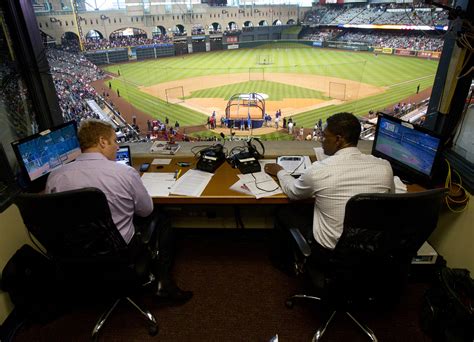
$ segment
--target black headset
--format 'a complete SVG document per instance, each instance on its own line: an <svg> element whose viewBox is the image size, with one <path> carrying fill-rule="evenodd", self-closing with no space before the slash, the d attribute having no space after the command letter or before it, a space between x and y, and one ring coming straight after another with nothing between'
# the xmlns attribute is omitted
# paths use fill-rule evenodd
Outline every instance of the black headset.
<svg viewBox="0 0 474 342"><path fill-rule="evenodd" d="M232 149L229 153L227 160L232 167L237 168L237 159L242 157L247 158L252 157L256 160L264 158L265 149L263 143L257 138L250 138L246 143L246 145L242 146L237 146ZM257 145L260 147L258 149L256 145ZM254 141L258 143L256 144L254 142Z"/></svg>
<svg viewBox="0 0 474 342"><path fill-rule="evenodd" d="M247 141L248 149L249 154L253 156L256 160L264 158L265 150L265 148L263 144L260 139L256 138L249 138L251 139ZM254 141L257 142L260 147L260 152L258 149L256 145L256 144L253 143Z"/></svg>

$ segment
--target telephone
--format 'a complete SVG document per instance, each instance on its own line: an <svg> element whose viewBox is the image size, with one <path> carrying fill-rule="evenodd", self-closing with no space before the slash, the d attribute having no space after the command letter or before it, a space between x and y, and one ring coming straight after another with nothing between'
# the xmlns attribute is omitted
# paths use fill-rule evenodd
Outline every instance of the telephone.
<svg viewBox="0 0 474 342"><path fill-rule="evenodd" d="M262 159L264 156L265 149L262 143L258 138L252 138L247 141L247 147L238 149L239 152L230 156L229 159L230 164L235 168L239 168L240 172L243 174L252 173L261 171L261 166L257 159ZM261 151L260 153L257 147L253 142L256 141L260 147Z"/></svg>
<svg viewBox="0 0 474 342"><path fill-rule="evenodd" d="M203 171L213 173L225 160L224 148L222 144L217 144L207 148L202 149L199 153L199 159L196 165L196 169Z"/></svg>

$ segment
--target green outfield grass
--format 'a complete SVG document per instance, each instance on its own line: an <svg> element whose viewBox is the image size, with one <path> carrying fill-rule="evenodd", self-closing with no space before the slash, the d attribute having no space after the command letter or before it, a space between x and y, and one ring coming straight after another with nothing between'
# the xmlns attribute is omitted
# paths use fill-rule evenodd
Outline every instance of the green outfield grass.
<svg viewBox="0 0 474 342"><path fill-rule="evenodd" d="M250 93L255 92L267 94L269 96L268 100L282 100L285 98L307 98L328 99L330 98L324 96L321 92L310 89L275 82L265 81L249 81L240 83L232 84L225 86L199 90L192 92L188 98L220 98L228 100L233 95L239 93Z"/></svg>
<svg viewBox="0 0 474 342"><path fill-rule="evenodd" d="M370 110L381 110L415 94L417 85L420 84L420 90L429 88L433 83L438 61L388 55L367 53L320 49L303 46L299 48L287 48L281 44L265 44L266 49L246 49L193 54L182 57L172 57L105 67L109 71L115 73L120 69L121 76L111 81L114 89L118 87L122 97L141 110L161 120L166 116L173 121L178 120L182 126L204 124L207 116L177 105L172 105L139 91L138 86L149 86L164 82L202 76L228 74L230 78L235 73L249 73L249 68L263 69L265 73L297 73L336 77L386 87L385 93L359 100L351 101L341 105L327 107L296 115L294 119L299 126L312 127L319 118L324 118L336 112L349 111L357 115L365 115ZM288 91L299 93L298 97L304 97L308 94L318 95L311 90L289 85L272 89L271 82L262 82L262 91L279 98ZM232 89L235 85L224 86L219 89L208 89L195 92L193 96L210 96L205 92L216 91L220 98L228 98L232 93L247 92L239 84L238 88ZM269 65L258 65L257 62L261 54L272 56L273 63Z"/></svg>

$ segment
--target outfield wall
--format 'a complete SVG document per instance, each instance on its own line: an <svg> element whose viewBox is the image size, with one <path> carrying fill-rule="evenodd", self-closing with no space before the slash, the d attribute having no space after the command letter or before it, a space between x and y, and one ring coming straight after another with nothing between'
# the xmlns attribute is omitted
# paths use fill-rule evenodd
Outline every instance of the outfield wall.
<svg viewBox="0 0 474 342"><path fill-rule="evenodd" d="M214 36L205 35L198 37L187 37L179 41L172 43L141 46L117 49L98 50L84 53L87 59L98 65L120 63L127 62L136 58L138 60L155 59L163 57L175 56L189 54L196 52L207 52L221 50L250 49L255 48L266 47L266 45L277 43L277 48L297 48L299 45L317 48L323 48L338 49L352 51L361 51L412 57L431 59L439 59L442 52L434 51L422 51L394 48L378 47L370 46L364 43L356 42L324 41L325 42L318 41L283 39L271 39L272 36L279 37L280 33L270 30L266 32L258 29L258 33L250 35L242 33L236 33L218 38Z"/></svg>

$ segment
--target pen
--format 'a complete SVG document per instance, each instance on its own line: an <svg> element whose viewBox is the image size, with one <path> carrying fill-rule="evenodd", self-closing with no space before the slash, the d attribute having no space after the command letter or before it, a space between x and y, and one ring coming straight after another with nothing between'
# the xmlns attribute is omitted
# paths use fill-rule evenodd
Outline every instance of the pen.
<svg viewBox="0 0 474 342"><path fill-rule="evenodd" d="M181 169L179 169L176 174L176 175L175 179L176 177L176 181L179 177L181 173Z"/></svg>

